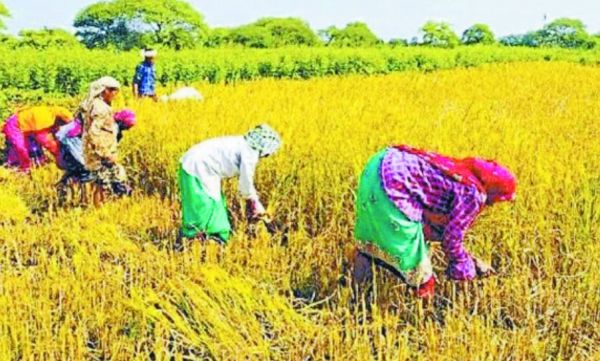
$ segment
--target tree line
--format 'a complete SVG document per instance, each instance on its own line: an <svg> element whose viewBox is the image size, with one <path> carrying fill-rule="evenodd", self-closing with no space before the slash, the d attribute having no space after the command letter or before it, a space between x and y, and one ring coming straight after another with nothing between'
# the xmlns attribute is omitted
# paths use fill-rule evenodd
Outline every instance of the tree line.
<svg viewBox="0 0 600 361"><path fill-rule="evenodd" d="M600 46L600 34L588 34L584 23L577 19L561 18L548 23L541 29L524 34L511 35L497 38L487 24L475 24L459 35L448 23L429 21L420 28L420 36L412 39L391 39L387 43L377 37L364 22L352 22L341 28L333 26L315 32L304 20L297 18L263 18L249 24L230 28L209 28L202 15L184 0L112 0L98 2L83 9L76 15L73 25L76 30L75 34L59 29L22 30L17 37L4 34L0 35L0 46L15 48L27 47L40 49L62 47L81 47L106 49L127 50L149 47L160 47L178 50L205 47L224 47L275 48L287 46L329 47L415 46L427 46L443 48L451 48L462 45L497 44L507 46L554 47L588 49ZM0 30L6 27L2 19L10 16L9 10L0 2Z"/></svg>

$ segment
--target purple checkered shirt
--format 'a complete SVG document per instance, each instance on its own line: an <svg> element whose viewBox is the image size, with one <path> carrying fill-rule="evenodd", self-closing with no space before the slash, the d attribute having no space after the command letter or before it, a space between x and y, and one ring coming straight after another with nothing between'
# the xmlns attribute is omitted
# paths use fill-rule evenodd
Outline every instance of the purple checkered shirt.
<svg viewBox="0 0 600 361"><path fill-rule="evenodd" d="M392 202L411 220L423 223L429 237L442 242L444 250L449 260L448 273L451 278L461 280L474 278L476 274L473 260L463 246L463 239L466 232L477 216L485 203L486 195L480 192L476 187L465 185L454 180L444 174L438 169L422 158L417 155L394 148L389 148L382 162L380 172L383 188ZM443 223L435 218L444 218Z"/></svg>

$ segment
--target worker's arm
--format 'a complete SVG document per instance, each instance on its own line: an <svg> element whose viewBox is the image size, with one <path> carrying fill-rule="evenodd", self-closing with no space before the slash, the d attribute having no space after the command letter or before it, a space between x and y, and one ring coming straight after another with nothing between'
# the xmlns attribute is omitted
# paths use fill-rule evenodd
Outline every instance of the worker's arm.
<svg viewBox="0 0 600 361"><path fill-rule="evenodd" d="M132 82L132 89L134 97L138 97L139 95L139 85L141 81L141 65L137 65L134 76Z"/></svg>
<svg viewBox="0 0 600 361"><path fill-rule="evenodd" d="M61 120L62 122L66 124L71 122L75 119L73 113L66 108L62 107L55 107L56 117L56 118Z"/></svg>
<svg viewBox="0 0 600 361"><path fill-rule="evenodd" d="M476 218L483 206L484 202L476 188L471 186L464 186L463 191L459 194L455 195L452 211L448 215L449 220L445 228L442 242L444 251L449 261L447 272L448 276L456 280L469 280L474 278L477 274L473 258L471 256L464 247L463 243L463 239L467 231Z"/></svg>
<svg viewBox="0 0 600 361"><path fill-rule="evenodd" d="M241 196L246 199L246 207L247 217L250 219L256 219L265 213L264 207L260 201L257 191L254 184L254 177L259 158L258 153L253 151L246 154L242 152L240 164L239 189Z"/></svg>

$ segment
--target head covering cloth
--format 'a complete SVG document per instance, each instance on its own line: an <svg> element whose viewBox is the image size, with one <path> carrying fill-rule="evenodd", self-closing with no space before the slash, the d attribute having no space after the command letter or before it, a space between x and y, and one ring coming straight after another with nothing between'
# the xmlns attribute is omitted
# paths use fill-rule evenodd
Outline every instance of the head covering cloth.
<svg viewBox="0 0 600 361"><path fill-rule="evenodd" d="M116 122L120 124L120 126L124 129L129 129L135 125L136 123L136 115L134 111L130 109L122 109L114 114L114 118Z"/></svg>
<svg viewBox="0 0 600 361"><path fill-rule="evenodd" d="M119 89L121 86L119 82L114 78L109 76L105 76L91 83L89 91L87 96L83 102L81 103L80 108L83 112L87 113L91 108L94 100L102 94L106 89L113 88Z"/></svg>
<svg viewBox="0 0 600 361"><path fill-rule="evenodd" d="M444 156L437 153L427 151L411 147L407 145L399 145L394 148L414 154L421 157L440 170L449 177L463 184L476 187L482 193L486 194L488 204L498 203L497 202L514 200L516 193L516 188L517 184L516 177L508 170L494 161L471 157L469 158L460 159Z"/></svg>
<svg viewBox="0 0 600 361"><path fill-rule="evenodd" d="M272 128L266 124L262 124L249 131L244 137L250 147L259 152L260 157L265 157L271 155L277 151L280 147L282 142L280 137L278 133Z"/></svg>

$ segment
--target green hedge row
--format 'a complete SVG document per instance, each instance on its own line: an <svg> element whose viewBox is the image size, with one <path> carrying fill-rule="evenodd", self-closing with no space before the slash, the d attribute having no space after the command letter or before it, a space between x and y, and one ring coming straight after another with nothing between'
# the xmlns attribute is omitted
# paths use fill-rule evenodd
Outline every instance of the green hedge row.
<svg viewBox="0 0 600 361"><path fill-rule="evenodd" d="M288 48L268 50L246 49L207 49L177 52L166 51L160 54L157 65L158 80L162 85L188 83L200 81L217 82L233 82L267 77L301 79L323 76L355 74L386 74L392 72L411 70L429 71L448 68L476 66L481 64L499 62L558 60L598 65L600 61L600 51L495 47L461 47L451 50L428 48L400 48L337 49L323 48ZM10 89L74 95L79 94L86 89L89 82L104 75L111 75L129 86L136 64L141 60L138 52L120 53L105 51L75 50L51 50L45 51L0 49L0 89Z"/></svg>

